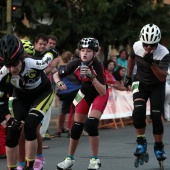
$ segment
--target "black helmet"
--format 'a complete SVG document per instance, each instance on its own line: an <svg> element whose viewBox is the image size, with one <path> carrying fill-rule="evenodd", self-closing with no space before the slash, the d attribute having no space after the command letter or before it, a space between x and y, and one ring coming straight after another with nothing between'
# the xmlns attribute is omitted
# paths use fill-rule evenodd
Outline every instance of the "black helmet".
<svg viewBox="0 0 170 170"><path fill-rule="evenodd" d="M13 34L7 34L9 35L5 35L1 38L0 43L0 64L7 65L11 65L16 62L23 57L24 53L24 49L22 43L19 38L18 38Z"/></svg>
<svg viewBox="0 0 170 170"><path fill-rule="evenodd" d="M78 44L78 48L79 50L83 48L89 48L97 52L99 48L99 43L97 39L93 38L83 38L83 40L82 38Z"/></svg>

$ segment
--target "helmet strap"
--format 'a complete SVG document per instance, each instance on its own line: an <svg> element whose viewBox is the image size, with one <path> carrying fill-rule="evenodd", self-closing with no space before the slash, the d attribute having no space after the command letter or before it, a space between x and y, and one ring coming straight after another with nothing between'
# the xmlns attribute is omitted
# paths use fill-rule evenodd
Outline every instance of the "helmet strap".
<svg viewBox="0 0 170 170"><path fill-rule="evenodd" d="M21 59L20 60L22 64L22 67L20 73L24 71L25 66L25 62Z"/></svg>

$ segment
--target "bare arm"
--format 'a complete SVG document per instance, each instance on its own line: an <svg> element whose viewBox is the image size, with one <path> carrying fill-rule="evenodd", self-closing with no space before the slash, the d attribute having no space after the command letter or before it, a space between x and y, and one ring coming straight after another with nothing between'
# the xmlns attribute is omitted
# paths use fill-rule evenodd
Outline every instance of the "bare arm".
<svg viewBox="0 0 170 170"><path fill-rule="evenodd" d="M128 64L127 75L129 77L131 77L134 67L135 63L135 58L133 58L129 56L128 60Z"/></svg>
<svg viewBox="0 0 170 170"><path fill-rule="evenodd" d="M166 70L163 70L158 67L157 64L154 63L151 67L152 70L156 77L162 82L166 81L167 74L168 74Z"/></svg>
<svg viewBox="0 0 170 170"><path fill-rule="evenodd" d="M92 83L95 88L101 96L104 96L106 93L106 85L102 85L95 77L92 81Z"/></svg>
<svg viewBox="0 0 170 170"><path fill-rule="evenodd" d="M57 72L57 71L56 67L60 60L58 59L60 58L55 58L49 65L45 70L45 71L48 76L49 73L53 73L52 74L56 72Z"/></svg>

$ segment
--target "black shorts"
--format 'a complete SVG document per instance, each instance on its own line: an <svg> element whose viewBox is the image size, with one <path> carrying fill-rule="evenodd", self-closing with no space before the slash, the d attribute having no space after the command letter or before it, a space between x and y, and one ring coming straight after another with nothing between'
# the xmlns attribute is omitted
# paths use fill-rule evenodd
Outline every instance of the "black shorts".
<svg viewBox="0 0 170 170"><path fill-rule="evenodd" d="M146 102L149 98L150 100L150 106L153 111L153 109L156 110L162 110L162 113L164 113L164 108L165 92L165 83L161 83L153 85L145 85L140 82L139 81L139 86L137 91L135 93L133 90L133 101L138 98L141 98L145 100Z"/></svg>
<svg viewBox="0 0 170 170"><path fill-rule="evenodd" d="M70 113L70 107L73 102L74 98L74 97L64 100L60 100L59 98L59 113L66 114Z"/></svg>

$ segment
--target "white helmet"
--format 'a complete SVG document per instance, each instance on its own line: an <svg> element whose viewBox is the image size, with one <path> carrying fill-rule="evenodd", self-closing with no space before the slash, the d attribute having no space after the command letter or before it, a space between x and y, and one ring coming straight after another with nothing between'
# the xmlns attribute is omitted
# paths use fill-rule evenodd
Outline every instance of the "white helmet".
<svg viewBox="0 0 170 170"><path fill-rule="evenodd" d="M159 42L161 38L161 33L159 27L153 24L148 24L144 26L141 30L139 37L140 41L144 42L142 43L150 44L154 44Z"/></svg>

